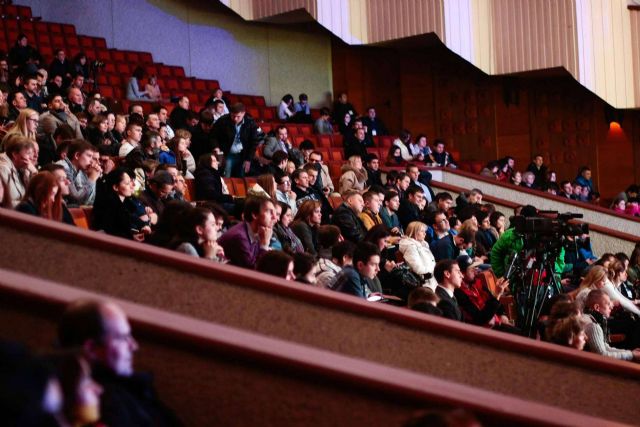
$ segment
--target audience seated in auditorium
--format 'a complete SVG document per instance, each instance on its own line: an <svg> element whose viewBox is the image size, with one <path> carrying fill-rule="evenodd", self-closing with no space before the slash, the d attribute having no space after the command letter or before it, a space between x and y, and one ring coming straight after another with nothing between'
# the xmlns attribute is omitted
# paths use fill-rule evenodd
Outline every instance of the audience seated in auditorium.
<svg viewBox="0 0 640 427"><path fill-rule="evenodd" d="M263 148L263 156L268 159L272 159L273 154L278 151L284 151L288 156L289 160L292 160L299 168L303 163L304 161L302 153L296 148L294 148L288 137L288 133L287 128L283 125L279 125L275 131L275 136L271 136L266 138Z"/></svg>
<svg viewBox="0 0 640 427"><path fill-rule="evenodd" d="M278 119L284 122L291 121L295 114L293 103L294 102L292 94L286 94L282 98L278 107L277 114Z"/></svg>
<svg viewBox="0 0 640 427"><path fill-rule="evenodd" d="M129 239L134 239L140 241L144 240L144 236L151 233L151 217L144 209L140 210L140 205L134 201L133 190L134 185L133 180L125 168L116 168L105 177L103 185L99 186L93 210L93 225L95 229L102 230L108 234Z"/></svg>
<svg viewBox="0 0 640 427"><path fill-rule="evenodd" d="M309 285L315 286L317 279L317 268L315 260L315 257L307 253L297 253L293 255L294 261L294 274L297 282L303 283Z"/></svg>
<svg viewBox="0 0 640 427"><path fill-rule="evenodd" d="M149 179L146 187L139 197L144 206L149 208L157 215L161 215L164 209L164 205L168 201L175 184L175 181L172 175L166 171L156 171L156 173Z"/></svg>
<svg viewBox="0 0 640 427"><path fill-rule="evenodd" d="M330 121L330 112L328 108L324 107L320 109L320 117L315 121L314 126L314 133L321 135L333 135L333 127Z"/></svg>
<svg viewBox="0 0 640 427"><path fill-rule="evenodd" d="M256 149L259 143L264 138L261 130L251 117L246 116L246 110L244 104L238 103L231 107L230 114L223 117L215 123L213 130L213 138L217 147L225 154L225 176L230 177L241 177L250 172L251 162L255 155Z"/></svg>
<svg viewBox="0 0 640 427"><path fill-rule="evenodd" d="M18 74L23 74L34 73L37 69L36 62L39 63L40 59L40 55L37 49L30 45L26 34L23 33L19 34L13 47L9 50L8 59L10 65L11 63L11 71Z"/></svg>
<svg viewBox="0 0 640 427"><path fill-rule="evenodd" d="M596 289L590 291L585 301L584 315L582 317L585 323L585 333L587 337L587 350L594 353L621 360L636 361L640 361L640 349L626 350L615 348L610 346L609 337L609 329L607 320L610 316L613 305L609 297L605 291L600 289Z"/></svg>
<svg viewBox="0 0 640 427"><path fill-rule="evenodd" d="M70 225L75 225L73 218L64 200L65 197L69 195L70 191L70 181L66 174L63 166L55 163L48 163L41 168L41 172L49 172L55 176L58 187L58 192L61 198L61 206L62 212L61 221Z"/></svg>
<svg viewBox="0 0 640 427"><path fill-rule="evenodd" d="M383 205L380 209L380 216L384 225L388 227L392 236L401 236L403 233L403 229L397 214L400 203L400 199L396 191L390 190L385 192Z"/></svg>
<svg viewBox="0 0 640 427"><path fill-rule="evenodd" d="M437 307L440 299L436 294L435 291L430 288L424 287L418 287L413 289L409 295L407 301L407 307L412 310L443 317L443 312Z"/></svg>
<svg viewBox="0 0 640 427"><path fill-rule="evenodd" d="M421 211L420 206L424 201L424 193L421 187L415 186L411 186L406 192L406 197L401 198L397 214L404 230L412 222L421 220Z"/></svg>
<svg viewBox="0 0 640 427"><path fill-rule="evenodd" d="M325 248L330 250L329 256L320 256L317 264L318 270L316 285L323 288L332 288L338 276L344 267L353 265L353 256L356 246L353 242L345 241L332 243L328 248ZM322 227L333 227L331 226L322 226L319 234L319 240L322 242L324 235ZM321 242L321 250L323 248ZM337 236L340 236L339 231Z"/></svg>
<svg viewBox="0 0 640 427"><path fill-rule="evenodd" d="M15 122L7 132L2 140L3 144L14 135L19 135L27 138L31 141L35 143L37 139L37 132L39 116L38 112L26 107L25 109L21 110ZM33 147L38 150L37 144Z"/></svg>
<svg viewBox="0 0 640 427"><path fill-rule="evenodd" d="M406 166L406 174L410 177L411 181L411 186L416 186L422 189L425 199L427 203L431 203L434 199L434 195L433 191L430 187L431 174L427 171L420 171L418 167L414 164L410 164Z"/></svg>
<svg viewBox="0 0 640 427"><path fill-rule="evenodd" d="M358 155L362 158L365 159L368 154L366 148L373 145L366 139L366 133L364 128L356 128L353 134L353 137L349 138L345 137L344 141L345 153L345 158L348 158L354 155Z"/></svg>
<svg viewBox="0 0 640 427"><path fill-rule="evenodd" d="M216 219L212 212L208 209L200 207L196 207L184 212L182 220L178 223L177 234L169 246L177 251L192 256L204 258L215 261L220 262L224 261L224 250L217 242L218 234L217 232Z"/></svg>
<svg viewBox="0 0 640 427"><path fill-rule="evenodd" d="M35 148L34 143L25 137L20 135L16 135L4 142L4 153L0 153L0 180L4 185L4 197L8 199L14 207L24 198L30 177L34 174L35 170L33 162Z"/></svg>
<svg viewBox="0 0 640 427"><path fill-rule="evenodd" d="M348 163L342 165L339 183L339 192L344 195L347 192L353 190L360 192L364 191L368 178L367 170L363 166L362 156L353 153L348 159Z"/></svg>
<svg viewBox="0 0 640 427"><path fill-rule="evenodd" d="M70 146L66 157L56 163L63 166L70 182L70 193L67 199L68 206L92 205L95 199L96 193L96 182L101 175L102 171L98 163L94 161L93 156L96 151L95 147L83 140L75 140Z"/></svg>
<svg viewBox="0 0 640 427"><path fill-rule="evenodd" d="M398 138L393 141L393 146L400 148L400 155L403 161L408 162L412 161L413 157L409 148L412 140L410 131L406 129L403 129L400 134ZM394 155L394 157L397 162L397 156Z"/></svg>
<svg viewBox="0 0 640 427"><path fill-rule="evenodd" d="M277 218L274 202L267 198L261 197L248 197L245 202L243 216L244 220L232 227L218 239L218 243L224 248L225 255L229 260L230 264L251 269L255 268L257 260L265 253L269 251L269 246Z"/></svg>
<svg viewBox="0 0 640 427"><path fill-rule="evenodd" d="M152 102L160 102L163 100L161 88L159 86L157 81L157 77L154 75L150 75L147 82L145 86L145 90L144 91Z"/></svg>
<svg viewBox="0 0 640 427"><path fill-rule="evenodd" d="M384 124L377 116L375 107L371 106L367 110L367 115L363 119L363 124L367 129L367 133L369 137L380 135L388 135L388 132Z"/></svg>
<svg viewBox="0 0 640 427"><path fill-rule="evenodd" d="M415 141L410 142L409 147L409 151L414 160L421 163L429 163L432 151L428 145L426 135L422 134L418 134Z"/></svg>
<svg viewBox="0 0 640 427"><path fill-rule="evenodd" d="M436 261L447 260L447 259L452 260L456 258L474 245L475 241L475 234L476 230L470 229L461 229L460 232L455 235L449 234L433 242L430 247Z"/></svg>
<svg viewBox="0 0 640 427"><path fill-rule="evenodd" d="M32 177L28 185L24 198L16 207L17 211L44 218L61 222L63 219L63 209L62 192L59 187L57 177L49 171L44 171L36 174Z"/></svg>
<svg viewBox="0 0 640 427"><path fill-rule="evenodd" d="M360 242L356 247L353 257L353 264L344 266L342 270L338 275L334 282L333 289L339 292L350 294L361 298L368 299L372 297L370 288L367 283L367 279L373 280L379 272L380 257L378 248L375 244L368 242Z"/></svg>
<svg viewBox="0 0 640 427"><path fill-rule="evenodd" d="M276 205L280 207L280 212L277 223L273 226L274 233L281 245L282 250L292 254L304 252L305 248L301 240L290 227L294 219L294 215L290 205L286 203L278 201Z"/></svg>
<svg viewBox="0 0 640 427"><path fill-rule="evenodd" d="M119 151L119 157L126 157L131 151L140 146L140 142L142 138L142 127L139 123L135 122L130 122L126 125L125 132L125 138L122 142Z"/></svg>
<svg viewBox="0 0 640 427"><path fill-rule="evenodd" d="M438 284L435 291L440 300L437 307L442 311L443 317L454 320L463 321L463 315L454 294L456 289L461 287L463 279L463 275L457 262L455 259L445 259L438 262L434 269L434 277Z"/></svg>
<svg viewBox="0 0 640 427"><path fill-rule="evenodd" d="M63 314L58 326L58 336L60 345L65 348L80 349L86 359L91 365L93 379L103 388L100 398L101 415L100 423L111 426L122 425L147 425L151 423L156 426L177 426L181 424L174 413L157 397L151 376L134 371L134 363L135 353L138 349L138 344L133 337L127 317L123 310L114 303L84 300L71 303Z"/></svg>
<svg viewBox="0 0 640 427"><path fill-rule="evenodd" d="M419 221L414 221L409 223L406 229L406 235L399 241L399 250L402 254L405 262L414 273L421 279L422 286L426 286L434 290L437 284L433 277L433 273L436 262L428 244L425 239L426 235L426 225Z"/></svg>
<svg viewBox="0 0 640 427"><path fill-rule="evenodd" d="M492 292L482 281L478 276L479 268L483 263L480 261L474 261L468 254L463 254L456 259L463 276L463 280L460 288L454 290L454 295L463 314L464 321L472 324L489 327L498 330L510 332L516 332L511 325L511 321L506 315L504 309L500 303L500 299L505 292L508 291L509 281L504 278L500 278L496 282L495 290Z"/></svg>
<svg viewBox="0 0 640 427"><path fill-rule="evenodd" d="M382 201L380 200L379 195L375 191L369 190L362 195L364 203L364 207L361 213L358 215L362 222L366 230L370 230L374 226L382 224L382 220L379 214L380 209Z"/></svg>
<svg viewBox="0 0 640 427"><path fill-rule="evenodd" d="M344 93L340 93L333 106L333 119L335 123L342 123L344 120L346 115L348 114L351 120L358 116L357 112L351 103L348 102L348 98L347 94L343 92Z"/></svg>
<svg viewBox="0 0 640 427"><path fill-rule="evenodd" d="M310 124L314 122L311 116L311 111L310 107L308 103L308 95L304 93L300 93L298 97L299 101L295 103L293 107L294 115L291 121L298 123L305 123Z"/></svg>
<svg viewBox="0 0 640 427"><path fill-rule="evenodd" d="M222 115L229 114L229 109L230 103L224 95L222 88L216 88L213 92L212 96L205 101L205 108L209 108L215 104L218 100L223 105L219 111L216 103L215 111L222 113L216 118L216 122Z"/></svg>
<svg viewBox="0 0 640 427"><path fill-rule="evenodd" d="M26 75L23 80L23 90L22 92L25 97L27 103L27 107L41 114L44 110L43 106L44 102L44 99L36 93L38 88L37 85L37 75Z"/></svg>
<svg viewBox="0 0 640 427"><path fill-rule="evenodd" d="M322 221L322 216L321 203L316 200L307 200L298 206L298 210L291 225L291 229L300 240L306 252L316 256L317 253L317 236L318 228Z"/></svg>
<svg viewBox="0 0 640 427"><path fill-rule="evenodd" d="M351 190L343 194L343 201L340 205L334 212L332 219L332 223L340 228L343 237L347 240L357 243L363 239L366 233L364 225L358 216L362 211L364 207L364 200L358 191Z"/></svg>
<svg viewBox="0 0 640 427"><path fill-rule="evenodd" d="M314 165L319 172L319 176L318 178L319 182L317 186L322 190L323 194L327 197L335 192L335 188L327 166L323 162L323 156L321 152L317 151L313 151L309 154L308 163Z"/></svg>
<svg viewBox="0 0 640 427"><path fill-rule="evenodd" d="M261 256L257 263L256 268L257 271L282 278L288 281L295 281L296 277L294 271L294 260L292 256L285 252L274 250L275 251L270 251Z"/></svg>
<svg viewBox="0 0 640 427"><path fill-rule="evenodd" d="M449 167L456 168L457 164L455 160L450 153L445 150L445 141L437 139L434 142L434 149L431 155L432 162L441 167Z"/></svg>
<svg viewBox="0 0 640 427"><path fill-rule="evenodd" d="M368 153L366 157L366 161L365 168L367 172L367 179L366 186L370 187L374 185L382 187L383 185L381 175L380 166L380 162L378 156L372 153Z"/></svg>

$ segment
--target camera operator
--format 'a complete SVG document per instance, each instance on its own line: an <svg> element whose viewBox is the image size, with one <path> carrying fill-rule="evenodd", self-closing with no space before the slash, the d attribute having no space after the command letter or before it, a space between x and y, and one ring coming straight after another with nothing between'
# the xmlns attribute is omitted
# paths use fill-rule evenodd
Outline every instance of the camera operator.
<svg viewBox="0 0 640 427"><path fill-rule="evenodd" d="M507 271L512 254L520 252L524 246L524 235L520 233L510 223L511 227L502 234L492 248L490 261L493 270L497 277L503 277ZM565 267L564 254L564 248L561 248L555 262L554 270L557 275L561 275ZM530 205L527 205L522 208L520 215L526 218L538 217L538 212L536 208ZM563 284L569 280L564 280L561 283Z"/></svg>

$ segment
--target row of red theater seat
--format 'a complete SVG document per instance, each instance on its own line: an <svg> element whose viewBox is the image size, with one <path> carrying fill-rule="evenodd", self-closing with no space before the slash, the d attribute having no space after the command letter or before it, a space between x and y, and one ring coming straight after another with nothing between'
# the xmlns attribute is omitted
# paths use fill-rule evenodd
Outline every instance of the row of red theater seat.
<svg viewBox="0 0 640 427"><path fill-rule="evenodd" d="M13 18L21 20L30 21L32 18L31 8L26 6L21 6L10 4L0 4L0 17L7 18Z"/></svg>

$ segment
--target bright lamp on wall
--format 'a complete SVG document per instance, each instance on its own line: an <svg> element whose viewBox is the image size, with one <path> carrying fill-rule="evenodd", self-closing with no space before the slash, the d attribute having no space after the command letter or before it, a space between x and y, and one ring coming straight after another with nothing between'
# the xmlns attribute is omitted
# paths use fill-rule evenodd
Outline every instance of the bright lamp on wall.
<svg viewBox="0 0 640 427"><path fill-rule="evenodd" d="M620 110L614 108L610 106L605 106L604 109L605 122L608 124L611 130L617 130L621 129L621 125L623 121L624 117L624 112Z"/></svg>

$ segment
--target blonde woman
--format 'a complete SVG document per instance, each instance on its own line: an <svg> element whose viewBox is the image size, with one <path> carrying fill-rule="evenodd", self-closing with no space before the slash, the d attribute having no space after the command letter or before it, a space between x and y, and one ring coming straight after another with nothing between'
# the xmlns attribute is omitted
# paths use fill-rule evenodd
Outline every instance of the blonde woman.
<svg viewBox="0 0 640 427"><path fill-rule="evenodd" d="M583 310L586 299L591 290L598 289L602 289L605 285L607 278L607 271L603 266L595 265L590 267L587 274L583 279L579 288L577 289L575 298L576 304L580 310Z"/></svg>
<svg viewBox="0 0 640 427"><path fill-rule="evenodd" d="M348 190L355 190L361 193L365 190L365 187L368 176L366 169L363 167L362 158L358 155L354 155L349 158L347 164L343 165L341 170L342 174L339 180L339 192L344 195Z"/></svg>
<svg viewBox="0 0 640 427"><path fill-rule="evenodd" d="M37 111L27 108L20 111L20 113L14 125L7 132L2 141L3 148L5 143L14 133L25 137L34 142L36 142L37 130L39 123L39 115Z"/></svg>
<svg viewBox="0 0 640 427"><path fill-rule="evenodd" d="M429 287L430 289L435 290L437 283L433 277L433 273L436 262L434 257L429 248L429 246L425 239L426 235L426 225L419 221L413 221L407 227L405 231L405 235L400 241L399 246L399 250L402 254L406 263L414 273L424 278L423 286Z"/></svg>

